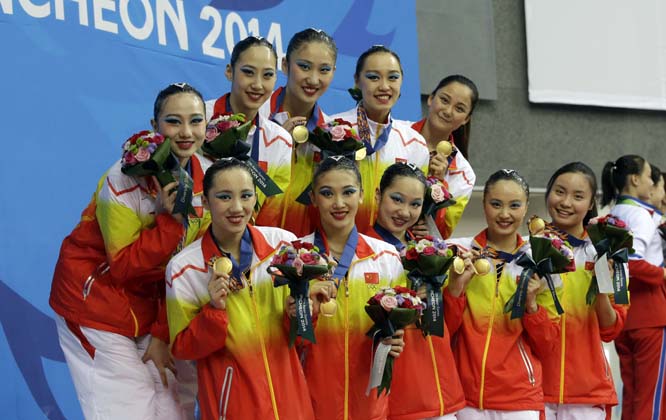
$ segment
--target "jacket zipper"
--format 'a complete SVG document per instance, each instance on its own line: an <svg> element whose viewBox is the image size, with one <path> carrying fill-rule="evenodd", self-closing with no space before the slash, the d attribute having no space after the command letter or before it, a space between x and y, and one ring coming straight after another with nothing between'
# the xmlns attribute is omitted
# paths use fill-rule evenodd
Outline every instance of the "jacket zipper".
<svg viewBox="0 0 666 420"><path fill-rule="evenodd" d="M436 358L431 335L427 335L427 339L433 367L433 369L439 402L440 407L439 416L443 416L445 408L443 398L441 386L439 379L438 370L436 362Z"/></svg>
<svg viewBox="0 0 666 420"><path fill-rule="evenodd" d="M344 412L343 416L344 420L348 420L349 416L349 359L348 355L349 349L349 285L347 276L345 276L343 280L345 289L345 334L344 343L345 347L344 354L344 373L345 377L344 382Z"/></svg>
<svg viewBox="0 0 666 420"><path fill-rule="evenodd" d="M566 312L561 315L561 348L560 371L560 376L559 399L559 403L563 405L564 401L565 372L566 354Z"/></svg>
<svg viewBox="0 0 666 420"><path fill-rule="evenodd" d="M484 408L483 402L485 383L485 376L486 366L490 343L494 322L496 301L498 297L499 293L499 283L501 276L502 270L500 266L496 274L497 279L495 285L495 292L493 296L491 308L491 314L482 360L481 373L481 381L479 395L479 409L483 410Z"/></svg>
<svg viewBox="0 0 666 420"><path fill-rule="evenodd" d="M259 338L264 366L267 379L273 412L275 420L279 420L279 416L273 384L266 350L266 346L264 341L263 332L261 329L260 320L252 283L251 275L245 279L248 285L249 293L252 303L253 311L255 319L255 324L257 328L257 334Z"/></svg>

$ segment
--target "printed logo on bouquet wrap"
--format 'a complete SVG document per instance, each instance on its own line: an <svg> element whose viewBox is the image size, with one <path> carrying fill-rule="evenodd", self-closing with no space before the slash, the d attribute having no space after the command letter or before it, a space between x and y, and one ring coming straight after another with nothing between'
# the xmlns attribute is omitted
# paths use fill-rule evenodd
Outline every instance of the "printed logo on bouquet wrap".
<svg viewBox="0 0 666 420"><path fill-rule="evenodd" d="M321 126L317 126L307 136L307 140L315 146L320 149L320 161L332 156L344 156L354 161L359 161L364 159L367 154L366 147L361 140L355 127L349 122L338 118ZM309 192L311 191L311 184L297 197L296 201L302 204L306 205L310 204Z"/></svg>
<svg viewBox="0 0 666 420"><path fill-rule="evenodd" d="M396 330L402 329L418 320L426 306L417 295L415 291L399 286L392 288L383 288L367 301L365 311L375 323L366 334L373 339L373 344L378 343L376 351L373 347L373 356L371 360L371 372L366 392L368 396L373 388L377 388L377 392L380 396L383 391L390 392L394 359L390 354L391 346L382 342L384 338L392 337Z"/></svg>
<svg viewBox="0 0 666 420"><path fill-rule="evenodd" d="M162 187L176 181L174 173L178 175L178 186L172 214L180 214L187 220L188 213L196 216L196 212L191 204L192 196L193 181L187 172L180 165L178 160L171 152L170 140L158 133L153 131L144 130L131 136L122 146L123 152L121 160L121 170L125 175L140 177L154 176Z"/></svg>
<svg viewBox="0 0 666 420"><path fill-rule="evenodd" d="M410 240L400 253L403 266L408 272L407 276L411 281L411 287L415 292L425 286L427 307L424 315L417 324L422 331L424 335L434 335L444 337L443 299L442 294L442 288L447 278L448 272L458 253L456 245L449 245L442 240L428 236L418 241Z"/></svg>
<svg viewBox="0 0 666 420"><path fill-rule="evenodd" d="M251 146L246 140L249 133L252 127L252 121L247 121L245 115L241 113L235 114L214 114L207 126L205 141L202 146L202 150L205 154L214 159L220 159L233 157L245 162L249 168L251 174L257 186L266 197L282 193L282 190L276 184L249 154Z"/></svg>
<svg viewBox="0 0 666 420"><path fill-rule="evenodd" d="M587 228L587 232L597 253L597 261L607 260L612 262L613 269L612 280L612 286L615 304L629 304L629 296L627 282L627 277L624 266L628 261L629 254L633 253L633 234L628 230L625 222L611 215L591 219ZM595 270L595 277L592 282L586 296L586 300L588 304L592 304L595 300L598 293L600 293L599 279Z"/></svg>
<svg viewBox="0 0 666 420"><path fill-rule="evenodd" d="M515 262L523 268L520 275L516 292L509 300L504 307L505 312L511 312L511 319L521 318L525 312L528 283L534 273L545 279L558 314L564 313L556 293L555 286L551 274L575 271L575 264L573 251L569 243L562 239L555 230L550 227L540 218L533 216L528 223L530 234L531 256L526 253L521 254Z"/></svg>
<svg viewBox="0 0 666 420"><path fill-rule="evenodd" d="M289 339L289 347L293 346L297 335L316 344L311 317L308 292L310 279L330 276L335 267L335 262L320 252L319 248L311 243L294 241L289 245L283 245L274 256L267 270L274 278L274 287L288 285L291 296L295 299L296 311L296 316L291 319Z"/></svg>

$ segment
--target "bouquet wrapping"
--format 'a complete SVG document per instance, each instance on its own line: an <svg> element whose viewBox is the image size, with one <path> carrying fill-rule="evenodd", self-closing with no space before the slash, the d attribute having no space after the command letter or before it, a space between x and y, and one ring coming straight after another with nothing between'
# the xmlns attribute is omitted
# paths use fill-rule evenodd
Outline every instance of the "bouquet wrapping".
<svg viewBox="0 0 666 420"><path fill-rule="evenodd" d="M191 203L193 182L187 173L180 165L178 160L171 152L170 140L156 132L144 130L131 136L122 146L123 152L121 160L121 172L127 175L139 177L154 176L162 187L176 180L174 173L178 174L179 185L177 191L173 214L181 214L186 220L188 213L196 214Z"/></svg>
<svg viewBox="0 0 666 420"><path fill-rule="evenodd" d="M365 310L374 323L367 335L379 343L374 353L369 381L366 392L368 396L372 388L378 388L378 395L381 395L382 391L390 392L394 360L389 354L391 346L381 342L382 339L393 336L396 330L402 329L415 322L422 313L426 305L417 297L415 291L399 286L392 288L383 288L368 301Z"/></svg>
<svg viewBox="0 0 666 420"><path fill-rule="evenodd" d="M418 324L425 335L434 335L444 337L444 326L442 288L447 278L448 271L457 255L457 248L453 245L449 245L442 240L428 236L418 241L409 241L400 253L403 266L408 272L407 276L411 280L412 288L415 292L424 285L426 289L426 298L427 308Z"/></svg>
<svg viewBox="0 0 666 420"><path fill-rule="evenodd" d="M571 246L552 230L546 228L545 222L537 217L532 217L529 222L530 240L532 256L525 253L518 257L517 264L523 267L519 280L517 290L505 305L505 312L511 312L511 319L520 318L525 314L526 298L529 279L535 273L544 278L552 296L558 314L564 313L556 293L555 286L551 274L555 274L574 271L575 267L574 255Z"/></svg>
<svg viewBox="0 0 666 420"><path fill-rule="evenodd" d="M293 345L298 335L314 343L316 342L311 318L308 292L309 290L309 280L330 275L335 267L335 263L322 253L317 247L310 243L298 241L294 241L289 245L283 245L274 256L267 270L274 278L274 287L288 285L291 296L295 298L296 310L296 316L290 322L289 346Z"/></svg>
<svg viewBox="0 0 666 420"><path fill-rule="evenodd" d="M612 278L614 298L615 303L620 304L629 304L627 277L624 268L624 264L628 262L628 255L634 252L632 248L633 244L633 234L628 230L625 222L611 215L591 219L587 228L587 232L597 253L597 259L607 258L612 261L613 267L613 278ZM588 304L592 304L599 291L596 275L587 293L586 300Z"/></svg>

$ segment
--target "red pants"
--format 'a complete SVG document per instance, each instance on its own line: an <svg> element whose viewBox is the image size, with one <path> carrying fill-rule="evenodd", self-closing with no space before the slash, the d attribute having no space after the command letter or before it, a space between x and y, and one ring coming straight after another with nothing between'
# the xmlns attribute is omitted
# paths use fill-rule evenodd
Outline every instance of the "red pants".
<svg viewBox="0 0 666 420"><path fill-rule="evenodd" d="M666 328L661 327L624 330L615 340L615 346L619 357L621 374L623 383L622 402L622 420L666 420L666 402L665 397L666 379L665 375L666 353Z"/></svg>

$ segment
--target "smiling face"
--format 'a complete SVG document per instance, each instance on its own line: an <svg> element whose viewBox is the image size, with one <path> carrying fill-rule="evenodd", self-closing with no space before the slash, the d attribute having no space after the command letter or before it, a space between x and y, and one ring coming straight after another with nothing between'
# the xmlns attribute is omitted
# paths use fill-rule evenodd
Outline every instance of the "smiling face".
<svg viewBox="0 0 666 420"><path fill-rule="evenodd" d="M233 68L228 64L225 72L227 79L231 81L231 89L230 102L235 113L244 113L249 119L254 118L259 108L269 97L273 90L276 80L276 60L273 50L263 45L255 45L247 49L240 54Z"/></svg>
<svg viewBox="0 0 666 420"><path fill-rule="evenodd" d="M553 183L549 193L546 199L546 205L554 225L568 233L581 238L583 231L583 222L587 213L594 205L594 193L589 180L586 175L576 172L568 172L558 176Z"/></svg>
<svg viewBox="0 0 666 420"><path fill-rule="evenodd" d="M204 105L199 96L193 93L175 93L164 100L162 107L157 116L157 121L151 121L154 130L171 140L171 150L179 160L182 166L186 165L190 158L203 143L205 136L206 123Z"/></svg>
<svg viewBox="0 0 666 420"><path fill-rule="evenodd" d="M256 200L255 190L252 178L247 170L236 167L232 167L216 173L212 185L203 198L204 206L210 211L211 215L213 232L216 238L223 238L239 236L245 231L246 227L252 216Z"/></svg>
<svg viewBox="0 0 666 420"><path fill-rule="evenodd" d="M414 177L402 176L396 176L390 185L381 192L377 191L376 196L378 203L377 223L393 234L397 238L404 239L406 230L415 224L420 216L423 204L425 189L423 183Z"/></svg>
<svg viewBox="0 0 666 420"><path fill-rule="evenodd" d="M288 60L284 57L282 65L283 72L287 74L288 78L286 88L288 95L301 103L313 106L318 99L326 92L333 78L335 67L335 54L326 43L317 41L304 44L292 53Z"/></svg>
<svg viewBox="0 0 666 420"><path fill-rule="evenodd" d="M515 237L516 233L523 222L527 211L527 197L524 190L517 182L510 180L500 180L487 188L484 198L484 212L488 228L488 240L497 243L502 242Z"/></svg>
<svg viewBox="0 0 666 420"><path fill-rule="evenodd" d="M315 180L311 194L312 203L318 209L320 217L321 225L327 235L335 231L350 232L355 224L355 219L358 208L362 201L362 191L356 175L352 171L344 169L333 169L323 173Z"/></svg>
<svg viewBox="0 0 666 420"><path fill-rule="evenodd" d="M444 134L447 138L454 131L469 121L472 108L472 100L473 92L469 87L461 83L454 81L440 88L432 95L428 97L427 103L429 107L428 116L428 122L432 127L436 133L448 133L448 135Z"/></svg>
<svg viewBox="0 0 666 420"><path fill-rule="evenodd" d="M402 81L402 74L400 64L392 54L384 52L379 52L370 55L366 58L362 68L355 81L358 88L362 91L363 103L369 118L374 121L382 123L386 122L391 109L395 104L399 98Z"/></svg>

